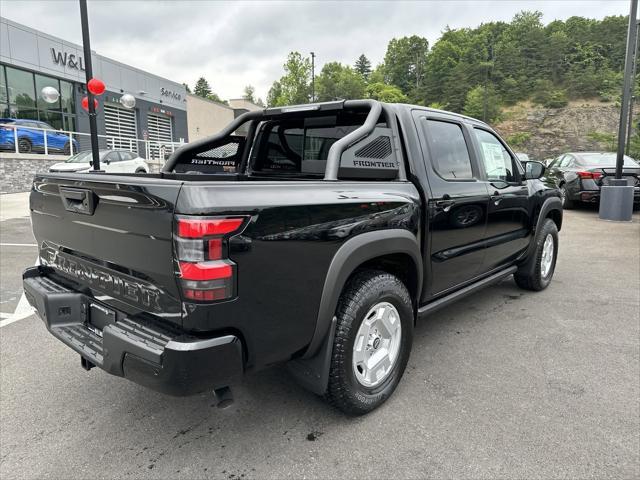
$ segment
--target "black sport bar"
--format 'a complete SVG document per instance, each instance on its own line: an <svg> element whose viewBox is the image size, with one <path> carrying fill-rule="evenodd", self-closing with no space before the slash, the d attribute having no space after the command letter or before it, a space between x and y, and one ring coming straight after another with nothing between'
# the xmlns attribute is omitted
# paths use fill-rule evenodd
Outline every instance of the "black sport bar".
<svg viewBox="0 0 640 480"><path fill-rule="evenodd" d="M348 109L370 109L363 125L334 143L329 150L325 172L324 180L333 181L337 180L340 163L340 158L345 149L369 135L375 128L381 114L384 115L387 124L391 129L393 118L388 107L375 100L343 100L341 101L268 108L257 111L246 112L235 119L219 132L211 136L191 142L179 148L172 154L163 167L162 172L167 173L171 172L179 161L187 156L191 157L214 148L215 144L231 134L247 122L252 122L247 140L253 137L258 122L284 116L292 116L304 112L320 112ZM244 171L248 160L248 151L244 152L239 171Z"/></svg>

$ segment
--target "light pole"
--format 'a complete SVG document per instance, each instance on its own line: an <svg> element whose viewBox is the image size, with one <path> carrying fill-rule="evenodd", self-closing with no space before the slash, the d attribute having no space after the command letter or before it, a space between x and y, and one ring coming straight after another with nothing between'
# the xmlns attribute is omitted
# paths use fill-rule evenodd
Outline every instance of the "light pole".
<svg viewBox="0 0 640 480"><path fill-rule="evenodd" d="M604 220L623 221L632 221L634 189L622 176L626 138L626 125L630 104L633 62L633 58L637 35L637 12L638 0L631 0L628 28L626 55L625 59L624 82L622 96L618 135L615 178L610 180L608 185L602 185L599 212L599 217Z"/></svg>
<svg viewBox="0 0 640 480"><path fill-rule="evenodd" d="M640 22L636 22L636 39L634 47L633 60L632 72L631 76L632 78L631 89L631 94L629 105L629 109L627 131L627 139L625 152L627 155L629 154L631 141L633 116L633 110L635 99L635 84L636 72L638 60L638 37L637 32L640 25Z"/></svg>
<svg viewBox="0 0 640 480"><path fill-rule="evenodd" d="M312 88L312 93L311 98L312 104L315 100L315 54L314 52L310 52L311 56L312 66L312 80L311 84Z"/></svg>
<svg viewBox="0 0 640 480"><path fill-rule="evenodd" d="M86 79L87 85L93 77L91 53L88 21L87 4L87 0L79 0L80 6L81 22L84 54ZM93 93L87 88L89 121L91 145L93 165L93 169L96 173L100 171L99 147L98 143L97 128L96 113Z"/></svg>

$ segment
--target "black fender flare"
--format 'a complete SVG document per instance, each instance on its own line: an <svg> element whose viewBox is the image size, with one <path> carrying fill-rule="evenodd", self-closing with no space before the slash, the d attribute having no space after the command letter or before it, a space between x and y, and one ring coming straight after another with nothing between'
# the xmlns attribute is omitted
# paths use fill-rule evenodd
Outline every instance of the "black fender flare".
<svg viewBox="0 0 640 480"><path fill-rule="evenodd" d="M302 385L318 394L324 394L327 386L336 320L335 313L340 295L348 279L357 268L366 262L382 256L399 253L408 255L413 261L417 274L417 284L411 293L417 308L418 297L422 289L422 256L417 236L408 230L398 229L390 229L363 233L348 240L340 247L333 257L326 275L314 333L305 354L299 359L288 362L289 369Z"/></svg>
<svg viewBox="0 0 640 480"><path fill-rule="evenodd" d="M534 254L536 246L535 238L537 233L540 229L544 221L548 216L549 212L554 211L558 211L560 215L560 223L558 226L558 230L560 230L562 223L562 217L563 211L561 198L553 196L548 198L544 201L536 218L531 241L523 258L524 259L522 263L519 267L519 272L529 272L534 266L533 260L535 259Z"/></svg>

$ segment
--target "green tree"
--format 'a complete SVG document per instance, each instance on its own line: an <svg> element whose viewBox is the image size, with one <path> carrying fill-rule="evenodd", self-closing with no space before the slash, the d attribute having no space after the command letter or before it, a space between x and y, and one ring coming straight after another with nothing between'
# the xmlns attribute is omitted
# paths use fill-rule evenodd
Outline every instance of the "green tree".
<svg viewBox="0 0 640 480"><path fill-rule="evenodd" d="M228 104L228 102L227 101L220 98L216 93L212 92L205 98L215 102L224 104Z"/></svg>
<svg viewBox="0 0 640 480"><path fill-rule="evenodd" d="M383 62L377 66L371 73L368 79L368 83L385 83L384 66Z"/></svg>
<svg viewBox="0 0 640 480"><path fill-rule="evenodd" d="M308 58L304 57L298 52L290 52L286 62L283 66L284 74L278 81L273 84L268 94L267 103L271 106L279 106L308 103L311 91L310 81L311 73L311 63Z"/></svg>
<svg viewBox="0 0 640 480"><path fill-rule="evenodd" d="M567 99L592 97L607 101L619 101L626 42L627 16L611 16L598 21L577 16L543 25L541 12L536 11L521 11L509 22L489 22L474 28L445 29L440 37L431 47L424 38L416 35L392 39L388 44L384 61L373 69L363 54L351 69L365 79L365 83L373 87L365 90L365 96L397 98L397 89L404 97L404 101L426 105L435 103L455 112L470 110L479 113L473 104L477 100L478 86L485 86L491 95L508 106L529 98L552 109L567 103ZM288 60L285 75L272 86L268 100L270 104L303 103L308 100L308 63L294 51ZM344 66L328 66L319 76L318 94L321 99L352 98L360 91L361 85L353 80ZM539 80L545 82L541 91Z"/></svg>
<svg viewBox="0 0 640 480"><path fill-rule="evenodd" d="M243 98L242 96L243 99L252 103L256 104L255 93L255 88L251 85L246 85L244 89Z"/></svg>
<svg viewBox="0 0 640 480"><path fill-rule="evenodd" d="M507 77L502 83L500 89L501 97L506 105L512 105L523 99L525 97L522 93L517 80L511 77Z"/></svg>
<svg viewBox="0 0 640 480"><path fill-rule="evenodd" d="M460 75L462 68L459 64L466 49L469 38L469 30L453 30L447 29L441 38L434 45L429 54L428 58L423 87L420 96L426 104L437 102L445 107L450 102L451 92L454 86L454 77L463 77L465 85L456 86L464 90L460 104L463 104L466 93L466 75Z"/></svg>
<svg viewBox="0 0 640 480"><path fill-rule="evenodd" d="M212 93L210 86L208 82L204 77L200 77L197 81L195 85L194 91L195 95L206 98Z"/></svg>
<svg viewBox="0 0 640 480"><path fill-rule="evenodd" d="M367 81L372 71L371 67L371 63L367 57L363 54L361 54L355 63L354 70L358 73L363 77L365 81Z"/></svg>
<svg viewBox="0 0 640 480"><path fill-rule="evenodd" d="M531 132L517 132L506 138L507 142L511 147L518 148L522 147L530 140L531 136Z"/></svg>
<svg viewBox="0 0 640 480"><path fill-rule="evenodd" d="M366 88L366 97L389 103L406 103L409 99L398 87L381 83L371 83Z"/></svg>
<svg viewBox="0 0 640 480"><path fill-rule="evenodd" d="M266 102L268 107L280 106L279 102L283 94L282 86L279 81L274 81L269 91L268 92Z"/></svg>
<svg viewBox="0 0 640 480"><path fill-rule="evenodd" d="M484 88L486 87L479 85L468 92L463 112L464 114L474 118L480 119L487 122L493 122L499 117L500 111L500 107L498 99L491 87Z"/></svg>
<svg viewBox="0 0 640 480"><path fill-rule="evenodd" d="M597 148L610 151L615 151L617 143L617 135L613 133L594 131L587 133L586 137L590 140L597 144Z"/></svg>
<svg viewBox="0 0 640 480"><path fill-rule="evenodd" d="M427 40L428 39L415 35L409 37L395 38L389 42L384 59L384 71L386 83L399 87L402 92L410 97L414 96L416 91L419 90L424 81L426 69L429 44Z"/></svg>
<svg viewBox="0 0 640 480"><path fill-rule="evenodd" d="M568 102L566 92L560 88L555 88L552 82L548 79L540 79L535 82L532 98L532 101L547 108L560 108L566 106Z"/></svg>
<svg viewBox="0 0 640 480"><path fill-rule="evenodd" d="M545 107L550 108L561 108L567 106L568 102L567 96L565 90L557 88L551 91L547 100L544 104Z"/></svg>
<svg viewBox="0 0 640 480"><path fill-rule="evenodd" d="M356 99L364 97L366 84L364 78L352 68L343 65L337 62L330 62L325 64L316 79L316 94L319 101L329 101L339 99Z"/></svg>

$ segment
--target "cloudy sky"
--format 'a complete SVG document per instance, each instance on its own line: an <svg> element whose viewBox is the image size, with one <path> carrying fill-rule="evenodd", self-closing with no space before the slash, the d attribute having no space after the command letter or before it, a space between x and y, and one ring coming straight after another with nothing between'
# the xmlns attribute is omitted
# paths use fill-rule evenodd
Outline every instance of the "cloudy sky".
<svg viewBox="0 0 640 480"><path fill-rule="evenodd" d="M541 10L544 23L577 15L594 18L628 13L629 0L466 1L360 2L310 2L134 1L92 1L88 4L92 48L98 53L178 82L188 82L192 87L199 76L206 76L215 92L223 98L241 97L244 85L255 85L258 96L264 98L273 80L282 76L282 65L289 51L296 50L304 54L314 50L317 56L317 72L326 61L339 61L350 65L362 53L366 53L374 65L382 60L388 41L394 37L416 34L426 37L432 45L447 25L452 28L476 26L481 23L496 20L509 21L520 9ZM74 0L29 1L25 0L0 0L0 15L75 43L81 43L78 1Z"/></svg>

